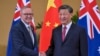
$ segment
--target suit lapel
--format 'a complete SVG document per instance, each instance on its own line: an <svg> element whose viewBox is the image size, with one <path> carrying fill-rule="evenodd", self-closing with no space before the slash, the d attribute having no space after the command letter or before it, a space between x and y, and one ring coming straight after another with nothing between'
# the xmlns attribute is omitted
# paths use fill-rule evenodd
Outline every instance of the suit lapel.
<svg viewBox="0 0 100 56"><path fill-rule="evenodd" d="M59 43L62 43L62 25L60 25L57 31L57 37L59 41Z"/></svg>
<svg viewBox="0 0 100 56"><path fill-rule="evenodd" d="M22 21L20 21L21 27L23 29L24 33L28 34L30 37L30 34L29 34L27 29Z"/></svg>
<svg viewBox="0 0 100 56"><path fill-rule="evenodd" d="M26 38L29 39L31 42L32 43L31 37L27 29L22 21L20 21L20 23L22 30L26 35L26 36L30 38Z"/></svg>
<svg viewBox="0 0 100 56"><path fill-rule="evenodd" d="M65 42L69 39L71 34L72 34L74 26L74 24L73 22L66 36L64 41L62 42Z"/></svg>

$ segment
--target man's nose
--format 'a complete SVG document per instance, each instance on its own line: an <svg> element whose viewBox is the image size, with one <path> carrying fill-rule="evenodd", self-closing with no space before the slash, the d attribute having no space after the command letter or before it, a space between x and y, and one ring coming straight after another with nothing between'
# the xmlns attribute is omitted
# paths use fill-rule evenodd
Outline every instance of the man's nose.
<svg viewBox="0 0 100 56"><path fill-rule="evenodd" d="M31 17L32 16L28 14L27 17Z"/></svg>
<svg viewBox="0 0 100 56"><path fill-rule="evenodd" d="M65 15L61 15L61 18L65 17L63 16Z"/></svg>

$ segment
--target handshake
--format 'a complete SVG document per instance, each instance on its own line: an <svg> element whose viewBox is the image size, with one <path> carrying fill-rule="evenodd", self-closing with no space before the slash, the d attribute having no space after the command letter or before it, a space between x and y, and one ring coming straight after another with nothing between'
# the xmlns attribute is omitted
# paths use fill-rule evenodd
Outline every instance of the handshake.
<svg viewBox="0 0 100 56"><path fill-rule="evenodd" d="M46 56L46 53L44 52L39 52L39 56Z"/></svg>

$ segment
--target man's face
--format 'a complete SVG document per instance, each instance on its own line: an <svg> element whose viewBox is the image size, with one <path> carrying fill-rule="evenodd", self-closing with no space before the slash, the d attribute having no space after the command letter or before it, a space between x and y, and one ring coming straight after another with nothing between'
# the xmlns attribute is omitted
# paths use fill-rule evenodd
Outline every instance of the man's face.
<svg viewBox="0 0 100 56"><path fill-rule="evenodd" d="M69 12L67 9L61 9L59 12L59 16L61 23L65 25L69 23L71 20L72 14L70 13Z"/></svg>
<svg viewBox="0 0 100 56"><path fill-rule="evenodd" d="M29 24L31 22L33 15L31 8L26 8L22 10L21 13L21 18L25 23Z"/></svg>

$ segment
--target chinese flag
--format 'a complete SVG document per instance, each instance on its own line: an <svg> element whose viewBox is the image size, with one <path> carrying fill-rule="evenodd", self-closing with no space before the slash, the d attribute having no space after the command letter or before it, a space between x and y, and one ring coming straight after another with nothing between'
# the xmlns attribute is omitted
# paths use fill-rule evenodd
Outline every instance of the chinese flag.
<svg viewBox="0 0 100 56"><path fill-rule="evenodd" d="M48 0L48 2L45 16L43 23L43 24L40 34L40 38L39 51L42 52L42 51L45 52L48 48L49 47L52 34L52 29L56 27L60 24L60 21L58 17L58 8L62 3L62 1L60 0Z"/></svg>

